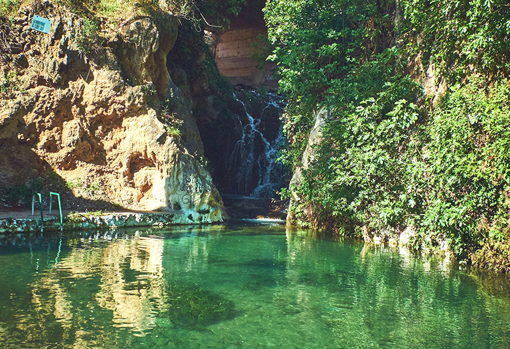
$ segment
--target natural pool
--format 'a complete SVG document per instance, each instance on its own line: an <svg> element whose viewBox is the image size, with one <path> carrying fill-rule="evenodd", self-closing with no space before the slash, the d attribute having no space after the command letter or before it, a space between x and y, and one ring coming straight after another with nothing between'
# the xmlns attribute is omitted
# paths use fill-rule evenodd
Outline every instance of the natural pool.
<svg viewBox="0 0 510 349"><path fill-rule="evenodd" d="M283 225L240 222L226 226L180 227L169 230L145 230L37 236L25 239L3 239L0 250L0 348L269 348L510 348L510 282L507 276L471 271L440 259L416 256L404 250L346 240L336 241L315 236L310 232L287 229Z"/></svg>

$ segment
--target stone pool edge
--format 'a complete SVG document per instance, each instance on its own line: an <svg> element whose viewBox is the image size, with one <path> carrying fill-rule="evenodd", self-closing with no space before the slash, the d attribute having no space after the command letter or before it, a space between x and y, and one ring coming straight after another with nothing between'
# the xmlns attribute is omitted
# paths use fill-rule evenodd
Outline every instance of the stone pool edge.
<svg viewBox="0 0 510 349"><path fill-rule="evenodd" d="M59 217L44 217L42 225L40 218L35 218L36 216L28 218L0 218L0 234L31 232L50 231L89 230L98 229L112 229L134 227L163 227L177 225L195 225L220 223L224 221L221 212L217 212L213 211L203 214L193 211L188 212L182 211L174 211L172 212L136 212L88 213L72 213L63 218L63 225L61 226Z"/></svg>

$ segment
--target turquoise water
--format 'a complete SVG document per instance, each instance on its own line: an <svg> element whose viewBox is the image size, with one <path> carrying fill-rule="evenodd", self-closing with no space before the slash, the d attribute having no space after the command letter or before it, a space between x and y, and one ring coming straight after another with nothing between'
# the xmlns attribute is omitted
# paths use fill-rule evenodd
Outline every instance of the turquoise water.
<svg viewBox="0 0 510 349"><path fill-rule="evenodd" d="M0 348L291 348L510 348L510 283L507 276L472 271L441 259L413 255L406 250L345 240L335 241L275 224L256 225L246 222L228 226L182 227L169 230L150 230L52 235L0 239Z"/></svg>

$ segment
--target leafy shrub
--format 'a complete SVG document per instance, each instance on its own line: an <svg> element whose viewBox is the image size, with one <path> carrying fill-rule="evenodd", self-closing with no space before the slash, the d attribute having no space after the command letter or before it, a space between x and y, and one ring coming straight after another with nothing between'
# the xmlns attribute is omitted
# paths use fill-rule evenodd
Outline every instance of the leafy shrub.
<svg viewBox="0 0 510 349"><path fill-rule="evenodd" d="M10 91L19 89L18 85L18 81L17 72L14 70L10 70L12 71L5 72L4 78L0 81L0 92L4 93Z"/></svg>
<svg viewBox="0 0 510 349"><path fill-rule="evenodd" d="M8 203L12 205L29 205L32 201L32 197L34 193L40 192L43 188L44 183L44 179L40 177L37 177L30 180L26 183L13 186L0 188L0 193L2 193Z"/></svg>
<svg viewBox="0 0 510 349"><path fill-rule="evenodd" d="M510 240L500 241L494 238L490 238L484 242L482 246L471 254L471 258L474 266L496 270L503 272L510 273Z"/></svg>
<svg viewBox="0 0 510 349"><path fill-rule="evenodd" d="M502 78L509 73L510 17L506 1L474 2L464 0L453 2L443 1L405 0L397 5L396 1L273 0L266 3L265 15L269 28L269 38L274 47L271 59L279 64L280 88L288 100L284 130L287 136L287 144L280 157L293 168L299 166L317 110L327 108L330 116L323 131L323 140L316 150L316 156L304 173L302 185L291 190L302 199L292 208L298 224L329 229L346 234L361 236L361 230L398 231L411 224L419 233L414 243L436 243L442 239L460 257L471 257L488 266L495 266L496 262L489 260L509 246L510 178L510 97L508 81ZM452 86L438 105L433 105L416 82L432 63L436 70L436 82L443 81Z"/></svg>
<svg viewBox="0 0 510 349"><path fill-rule="evenodd" d="M446 232L451 244L459 254L466 253L470 246L476 247L477 241L487 234L503 238L501 231L508 226L508 214L510 207L510 92L506 81L501 81L493 87L485 88L486 82L480 79L475 79L470 83L453 87L433 113L428 129L430 135L428 167L427 175L430 179L430 190L427 194L427 207L424 212L423 229Z"/></svg>
<svg viewBox="0 0 510 349"><path fill-rule="evenodd" d="M77 188L81 188L85 185L80 181L82 180L77 179L72 181L67 181L65 184L66 187L71 190Z"/></svg>
<svg viewBox="0 0 510 349"><path fill-rule="evenodd" d="M99 33L99 25L97 21L93 19L85 18L83 20L83 25L81 35L77 37L76 42L79 50L85 54L89 54L96 51L104 44L105 40Z"/></svg>
<svg viewBox="0 0 510 349"><path fill-rule="evenodd" d="M510 42L508 38L510 34L510 13L507 0L482 1L474 1L466 0L454 1L442 0L434 1L433 5L427 0L406 0L401 3L404 14L401 29L408 51L414 56L421 56L425 69L433 62L442 77L453 83L476 72L489 76L507 75L510 70L509 56L510 48Z"/></svg>
<svg viewBox="0 0 510 349"><path fill-rule="evenodd" d="M181 136L181 132L178 128L170 126L167 126L166 129L167 133L171 136L177 139L178 140L180 140Z"/></svg>
<svg viewBox="0 0 510 349"><path fill-rule="evenodd" d="M9 16L14 14L19 8L22 2L21 0L0 0L0 16Z"/></svg>

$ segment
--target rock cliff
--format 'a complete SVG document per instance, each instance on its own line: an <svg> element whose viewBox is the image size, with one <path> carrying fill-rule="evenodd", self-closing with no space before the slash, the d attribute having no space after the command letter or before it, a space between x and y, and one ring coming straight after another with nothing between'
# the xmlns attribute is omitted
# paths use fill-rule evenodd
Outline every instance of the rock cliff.
<svg viewBox="0 0 510 349"><path fill-rule="evenodd" d="M223 32L212 34L215 38L212 43L218 68L221 73L230 80L233 85L238 85L257 89L258 88L265 87L275 91L278 87L278 83L274 74L276 70L276 64L265 61L265 57L268 53L267 31L262 10L266 2L265 0L248 0L237 18L233 18L229 29Z"/></svg>
<svg viewBox="0 0 510 349"><path fill-rule="evenodd" d="M183 210L190 213L192 220L214 222L223 220L222 201L203 163L203 147L197 126L192 114L192 102L173 82L167 69L167 57L177 39L179 22L169 14L160 13L156 16L136 17L125 21L114 29L87 35L86 22L65 8L44 0L22 8L13 21L1 20L0 100L0 186L3 190L4 207L9 205L6 198L13 189L24 185L36 183L45 190L68 190L63 200L68 209L98 208L111 203L134 210ZM48 35L29 28L34 14L52 21L51 31Z"/></svg>
<svg viewBox="0 0 510 349"><path fill-rule="evenodd" d="M323 132L327 121L331 116L327 108L323 107L315 115L315 123L308 136L308 139L306 147L301 158L301 166L299 166L294 170L292 178L289 184L291 195L287 220L290 223L296 223L294 215L295 211L299 209L298 205L304 200L295 192L295 188L300 186L303 181L303 171L308 170L317 155L317 148L323 140ZM305 213L308 219L312 219L313 215L313 211L312 207L308 207Z"/></svg>

